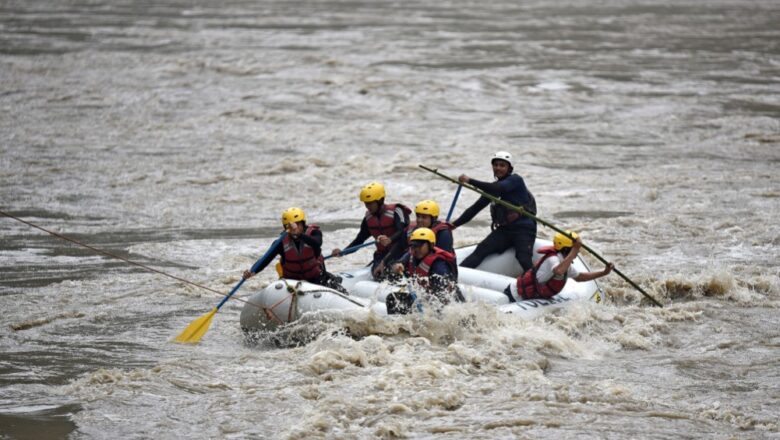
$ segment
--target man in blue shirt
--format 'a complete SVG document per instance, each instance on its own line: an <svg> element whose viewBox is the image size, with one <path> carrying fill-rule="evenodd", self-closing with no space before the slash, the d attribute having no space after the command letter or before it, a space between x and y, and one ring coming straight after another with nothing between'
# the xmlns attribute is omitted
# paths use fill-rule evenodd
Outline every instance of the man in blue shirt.
<svg viewBox="0 0 780 440"><path fill-rule="evenodd" d="M492 231L460 265L464 267L475 268L489 255L502 252L514 246L516 258L525 272L533 267L531 255L536 236L537 225L534 220L498 204L483 196L463 212L461 216L453 222L454 227L458 227L470 221L479 212L487 206L491 204ZM503 151L496 152L491 160L495 182L483 182L461 174L459 182L470 184L494 196L511 204L522 207L531 214L536 214L536 204L533 196L526 186L522 177L513 173L512 158L510 153Z"/></svg>

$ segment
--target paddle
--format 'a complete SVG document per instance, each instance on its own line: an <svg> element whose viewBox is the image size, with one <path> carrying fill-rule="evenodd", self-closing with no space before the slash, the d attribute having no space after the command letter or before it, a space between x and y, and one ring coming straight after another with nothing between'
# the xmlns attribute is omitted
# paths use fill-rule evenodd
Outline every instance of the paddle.
<svg viewBox="0 0 780 440"><path fill-rule="evenodd" d="M463 186L459 184L458 189L457 189L451 204L449 211L447 215L446 222L448 222L449 223L453 213L454 213L454 209L455 207L460 194Z"/></svg>
<svg viewBox="0 0 780 440"><path fill-rule="evenodd" d="M174 339L175 342L182 343L198 343L208 330L214 315L242 285L246 281L243 277L229 294L222 299L217 306L213 308L207 313L194 320ZM275 240L263 256L258 259L251 269L253 273L262 265L266 264L268 258L270 258L271 252L284 237L287 232L282 232L279 237Z"/></svg>
<svg viewBox="0 0 780 440"><path fill-rule="evenodd" d="M514 205L489 194L478 188L470 184L461 182L449 176L442 174L436 169L432 169L420 164L419 167L425 170L435 174L440 177L467 188L494 202L513 210L542 224L574 240L576 239L563 230L548 222L528 212L522 207ZM663 308L662 304L646 292L639 286L616 268L612 270L646 297L655 305ZM603 263L607 265L607 261L587 245L583 244L582 247Z"/></svg>
<svg viewBox="0 0 780 440"><path fill-rule="evenodd" d="M375 241L370 242L359 245L354 246L350 248L345 249L339 256L343 256L354 252L361 248L375 244ZM276 272L281 279L283 276L283 268L280 260L275 266ZM324 257L324 260L326 260L333 257L335 255L329 255Z"/></svg>
<svg viewBox="0 0 780 440"><path fill-rule="evenodd" d="M375 244L377 242L375 241L370 241L372 242L365 243L344 249L340 254L339 256L342 256L350 254L364 247L370 246ZM325 261L326 260L335 256L333 255L329 255L324 257Z"/></svg>

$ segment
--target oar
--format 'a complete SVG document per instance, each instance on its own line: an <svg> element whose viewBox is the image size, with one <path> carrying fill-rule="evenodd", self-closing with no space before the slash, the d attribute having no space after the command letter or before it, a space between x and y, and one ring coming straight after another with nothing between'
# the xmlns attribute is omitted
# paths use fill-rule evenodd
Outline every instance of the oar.
<svg viewBox="0 0 780 440"><path fill-rule="evenodd" d="M217 312L232 296L242 285L246 281L243 277L232 290L220 301L218 305L205 314L194 320L174 339L175 342L184 343L198 343L208 330L212 321L213 317ZM272 251L287 233L283 231L280 236L275 240L263 256L258 259L251 269L253 273L262 265L266 263L266 261L270 256Z"/></svg>
<svg viewBox="0 0 780 440"><path fill-rule="evenodd" d="M346 249L339 255L342 256L352 253L361 248L375 244L375 241L370 242L359 245L354 246ZM283 276L283 268L280 260L275 266L276 272L281 279ZM326 260L334 256L333 255L329 255L324 257L325 261Z"/></svg>
<svg viewBox="0 0 780 440"><path fill-rule="evenodd" d="M574 240L574 238L563 230L548 222L528 212L522 207L509 203L494 196L470 184L461 182L451 177L441 173L436 169L429 168L423 165L419 165L420 168L435 174L440 177L478 193L482 196L487 198L492 201L532 219ZM612 270L646 297L655 305L663 308L662 304L646 292L639 286L616 268ZM608 262L596 252L585 244L581 246L603 263L608 265Z"/></svg>
<svg viewBox="0 0 780 440"><path fill-rule="evenodd" d="M446 222L450 222L450 220L454 211L456 204L462 189L462 185L459 185L457 189L451 204L449 211L447 215Z"/></svg>
<svg viewBox="0 0 780 440"><path fill-rule="evenodd" d="M377 242L375 241L370 241L372 242L365 243L344 249L339 256L342 256L350 254L362 248L373 245ZM326 260L333 257L335 255L329 255L324 257Z"/></svg>

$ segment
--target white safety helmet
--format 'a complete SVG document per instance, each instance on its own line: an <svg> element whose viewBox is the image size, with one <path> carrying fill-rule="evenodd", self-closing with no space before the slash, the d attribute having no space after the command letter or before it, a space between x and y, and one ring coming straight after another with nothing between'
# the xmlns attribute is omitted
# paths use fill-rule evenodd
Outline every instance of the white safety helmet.
<svg viewBox="0 0 780 440"><path fill-rule="evenodd" d="M512 156L509 152L503 151L498 151L492 156L491 160L491 164L492 164L494 160L502 160L508 163L511 168L512 166Z"/></svg>

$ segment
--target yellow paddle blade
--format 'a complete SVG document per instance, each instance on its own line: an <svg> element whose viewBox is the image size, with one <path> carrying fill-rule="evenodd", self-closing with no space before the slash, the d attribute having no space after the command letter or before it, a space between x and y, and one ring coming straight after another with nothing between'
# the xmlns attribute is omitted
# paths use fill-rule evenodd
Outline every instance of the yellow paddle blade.
<svg viewBox="0 0 780 440"><path fill-rule="evenodd" d="M175 342L182 343L189 343L191 344L198 343L209 328L214 315L217 311L216 307L190 323L174 340Z"/></svg>
<svg viewBox="0 0 780 440"><path fill-rule="evenodd" d="M276 271L279 277L282 278L283 276L283 270L282 265L280 261L278 261L275 267L276 269Z"/></svg>

